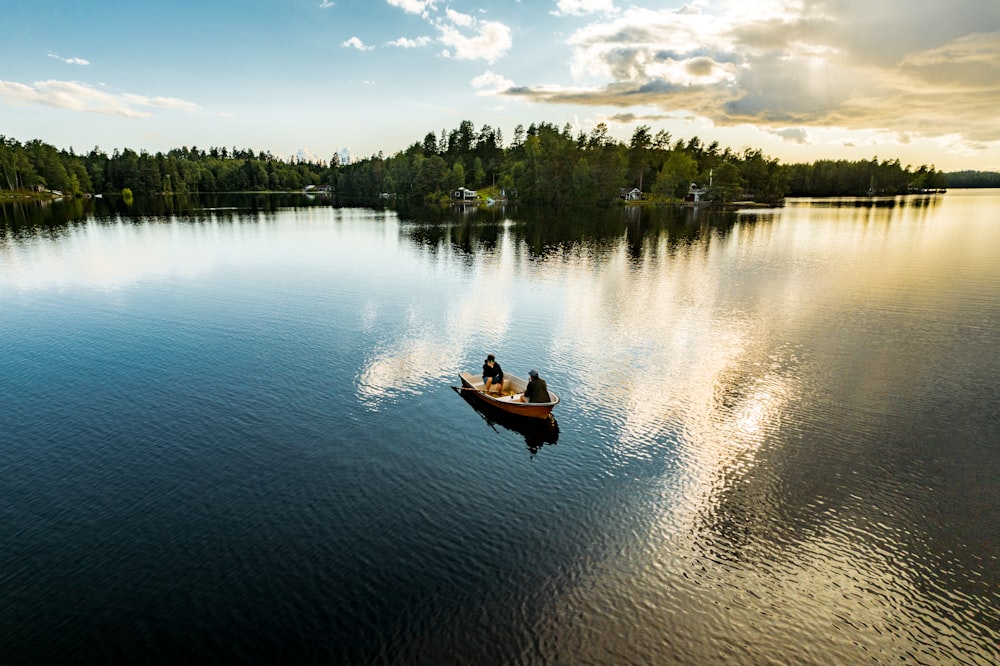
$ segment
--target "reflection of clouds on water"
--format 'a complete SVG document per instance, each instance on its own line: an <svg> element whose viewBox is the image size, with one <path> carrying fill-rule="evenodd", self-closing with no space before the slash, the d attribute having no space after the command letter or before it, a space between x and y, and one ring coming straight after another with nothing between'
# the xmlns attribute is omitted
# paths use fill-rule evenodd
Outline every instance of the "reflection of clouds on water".
<svg viewBox="0 0 1000 666"><path fill-rule="evenodd" d="M0 245L0 284L31 292L68 286L98 289L123 289L146 280L186 279L199 278L214 271L222 263L244 264L274 262L286 259L293 252L298 261L328 262L328 247L335 247L328 237L315 238L312 243L302 243L301 236L310 233L320 236L325 234L293 220L280 224L269 223L263 216L252 215L239 219L230 218L193 221L178 217L166 222L157 217L141 222L119 220L114 222L90 220L63 229L56 238L44 230Z"/></svg>
<svg viewBox="0 0 1000 666"><path fill-rule="evenodd" d="M41 234L3 246L0 250L0 283L31 291L71 286L111 289L125 287L145 278L161 279L171 277L189 278L211 270L215 263L215 253L211 243L191 243L190 233L178 233L178 223L160 224L135 224L120 222L111 225L111 234L108 223L90 222L68 228L56 239ZM215 225L205 225L198 230L202 240L217 238L220 229Z"/></svg>
<svg viewBox="0 0 1000 666"><path fill-rule="evenodd" d="M880 436L846 423L867 444L838 448L838 432L812 431L804 416L829 425L828 409L864 424L869 414L885 414L904 361L907 345L881 339L870 315L910 306L902 299L929 299L949 291L946 276L958 263L940 259L940 271L914 273L914 261L938 262L941 255L929 246L969 242L923 223L921 210L897 209L891 214L862 210L857 225L793 207L757 224L737 225L726 237L712 236L697 244L668 248L663 237L645 239L641 253L629 255L624 241L600 262L583 255L562 255L550 268L561 273L566 309L552 351L553 365L572 366L567 402L598 426L587 433L614 466L633 473L641 522L621 549L597 554L569 585L555 593L542 617L588 612L598 598L602 606L627 608L626 621L607 620L603 634L625 636L639 645L650 636L701 636L706 622L769 637L758 645L760 660L821 664L833 655L857 655L859 631L875 660L905 653L917 661L944 662L961 653L977 664L983 657L965 649L961 640L979 634L978 648L995 638L989 595L965 593L959 585L928 593L929 565L948 570L950 556L929 560L920 507L912 501L922 491L914 479L865 471L884 443ZM932 640L910 633L928 617L941 617L941 633ZM591 653L563 654L568 661L593 655L595 636L575 636ZM941 280L914 291L913 278L938 272ZM709 643L684 645L692 655L712 649ZM835 367L857 370L830 378L832 355ZM863 411L853 414L836 402L842 398ZM925 371L905 367L904 376L920 377ZM899 450L882 453L901 466ZM968 573L954 563L955 580ZM802 640L803 635L821 637L814 645ZM890 221L905 232L888 233ZM968 262L967 247L954 252ZM653 642L646 654L663 648Z"/></svg>
<svg viewBox="0 0 1000 666"><path fill-rule="evenodd" d="M497 250L480 257L456 297L448 300L443 314L425 312L421 308L427 301L423 298L416 300L407 313L403 327L395 325L385 327L394 332L393 339L374 345L358 375L357 384L358 399L369 409L376 410L404 395L420 394L426 387L449 381L455 382L460 371L466 370L479 371L479 365L470 368L458 367L458 362L472 352L473 345L480 349L483 356L491 350L499 348L509 336L512 324L512 296L522 268L510 232L505 232ZM361 310L362 324L365 331L377 334L383 310L376 300L369 300ZM444 257L434 254L435 259L448 261L456 258L446 253ZM442 329L428 323L443 320ZM431 279L420 269L421 279Z"/></svg>
<svg viewBox="0 0 1000 666"><path fill-rule="evenodd" d="M331 266L359 269L384 256L387 244L396 244L388 213L359 213L346 220L336 210L313 208L282 212L279 223L264 213L250 212L241 216L226 215L151 217L139 220L89 220L54 231L45 227L0 242L0 285L30 292L69 286L92 289L126 289L142 281L201 278L225 264L245 266L289 263L326 269ZM372 220L384 223L381 235L371 233ZM231 213L220 208L215 213Z"/></svg>
<svg viewBox="0 0 1000 666"><path fill-rule="evenodd" d="M623 464L629 459L655 456L666 442L665 432L676 430L699 399L695 391L734 361L744 345L748 324L738 318L721 319L717 314L723 296L716 285L720 269L710 255L692 245L671 251L662 237L635 262L624 239L598 270L589 257L576 257L565 287L568 317L558 335L555 353L564 363L580 368L575 391L593 397L592 409L615 415L617 431L609 434L610 455Z"/></svg>
<svg viewBox="0 0 1000 666"><path fill-rule="evenodd" d="M357 380L359 400L370 409L376 409L383 403L405 395L419 395L430 385L436 383L438 373L436 369L450 363L452 350L446 342L424 339L410 339L405 343L374 349L370 358L366 362Z"/></svg>
<svg viewBox="0 0 1000 666"><path fill-rule="evenodd" d="M729 627L747 627L769 639L759 646L761 661L822 663L834 655L857 655L859 632L874 660L907 654L914 660L939 663L964 654L970 663L993 663L981 646L995 644L995 597L975 586L988 565L935 551L927 532L942 529L926 511L943 497L936 476L924 480L905 455L915 453L899 415L907 380L934 385L923 377L935 368L912 365L933 355L933 337L923 338L943 309L956 308L954 279L973 270L992 275L996 243L976 243L943 220L928 225L926 208L858 209L856 219L794 204L756 224L736 225L726 237L712 236L695 245L667 249L662 238L649 238L629 262L623 243L603 264L564 255L567 313L553 355L573 366L572 393L594 399L584 409L601 426L590 433L607 453L608 463L635 472L643 523L626 546L595 562L551 602L552 615L587 606L596 597L607 607L642 599L642 606L629 605L628 621L604 629L624 635L639 625L655 636L699 635L707 619ZM913 326L911 340L889 339L886 334L918 311L932 313L929 325ZM940 624L935 636L911 633L931 616ZM642 477L651 467L632 464L637 460L662 462L659 478ZM963 224L961 228L995 240L986 224ZM816 644L801 641L803 635L822 637Z"/></svg>

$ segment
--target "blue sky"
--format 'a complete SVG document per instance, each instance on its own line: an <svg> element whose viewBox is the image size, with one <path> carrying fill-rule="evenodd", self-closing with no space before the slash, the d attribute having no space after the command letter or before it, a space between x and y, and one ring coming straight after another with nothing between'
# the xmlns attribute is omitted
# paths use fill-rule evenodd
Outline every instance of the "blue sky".
<svg viewBox="0 0 1000 666"><path fill-rule="evenodd" d="M688 3L602 0L453 0L299 0L132 3L102 0L83 3L13 0L3 10L5 28L0 45L0 134L22 141L37 139L82 153L96 146L107 152L126 147L154 152L182 146L232 146L325 160L342 151L357 157L400 151L430 132L454 129L463 120L499 128L508 141L516 125L544 121L586 132L603 121L613 136L626 141L640 123L685 139L693 136L737 149L755 147L786 162L837 159L899 158L905 165L934 164L941 169L1000 169L1000 8L999 0L694 0Z"/></svg>

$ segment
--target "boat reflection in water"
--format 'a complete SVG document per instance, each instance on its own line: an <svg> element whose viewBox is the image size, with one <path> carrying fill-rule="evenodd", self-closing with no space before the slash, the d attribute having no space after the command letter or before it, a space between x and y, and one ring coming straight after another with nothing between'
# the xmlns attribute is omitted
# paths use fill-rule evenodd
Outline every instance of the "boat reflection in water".
<svg viewBox="0 0 1000 666"><path fill-rule="evenodd" d="M453 386L454 391L464 399L486 422L495 431L499 433L498 425L506 429L517 433L524 437L525 443L532 457L546 444L556 444L560 432L555 417L550 415L546 418L535 418L513 415L490 405L478 399L472 392L459 387Z"/></svg>

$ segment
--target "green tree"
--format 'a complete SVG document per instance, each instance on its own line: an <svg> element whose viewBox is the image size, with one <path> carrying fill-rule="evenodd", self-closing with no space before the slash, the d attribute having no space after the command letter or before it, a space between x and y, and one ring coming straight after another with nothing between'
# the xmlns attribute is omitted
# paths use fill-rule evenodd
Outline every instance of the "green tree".
<svg viewBox="0 0 1000 666"><path fill-rule="evenodd" d="M658 175L652 191L661 196L672 199L682 199L686 196L691 184L697 178L697 162L684 151L670 151Z"/></svg>
<svg viewBox="0 0 1000 666"><path fill-rule="evenodd" d="M448 184L448 190L455 190L465 186L466 179L465 176L465 168L461 161L456 161L452 167Z"/></svg>
<svg viewBox="0 0 1000 666"><path fill-rule="evenodd" d="M711 184L706 195L709 200L724 203L731 202L742 192L743 180L738 167L731 162L725 161L712 171Z"/></svg>
<svg viewBox="0 0 1000 666"><path fill-rule="evenodd" d="M596 200L597 188L597 184L587 159L582 157L577 162L573 169L572 180L572 191L574 200L579 203L592 203Z"/></svg>
<svg viewBox="0 0 1000 666"><path fill-rule="evenodd" d="M629 177L634 185L642 190L647 180L646 175L650 159L650 151L653 141L649 125L640 125L633 132L629 146Z"/></svg>

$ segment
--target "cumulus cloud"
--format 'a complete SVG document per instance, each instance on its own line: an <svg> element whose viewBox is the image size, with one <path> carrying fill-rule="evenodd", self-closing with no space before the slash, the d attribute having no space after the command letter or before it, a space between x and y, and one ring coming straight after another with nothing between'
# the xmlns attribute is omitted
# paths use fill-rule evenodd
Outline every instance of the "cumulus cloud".
<svg viewBox="0 0 1000 666"><path fill-rule="evenodd" d="M513 86L513 82L498 74L489 70L471 80L471 85L478 90L480 95L492 95L503 91Z"/></svg>
<svg viewBox="0 0 1000 666"><path fill-rule="evenodd" d="M650 9L633 6L574 31L567 40L574 53L570 67L574 76L604 81L588 87L541 85L510 87L504 94L544 103L569 103L624 108L649 104L667 113L688 112L720 125L753 124L766 127L792 141L807 140L802 128L826 126L914 133L926 136L962 135L966 141L1000 141L1000 91L995 74L1000 70L1000 4L978 0L955 0L945 3L922 0L900 3L889 0L764 0L753 4L727 0L715 3L694 2L679 9ZM563 0L557 5L561 14L580 13L603 4L593 0Z"/></svg>
<svg viewBox="0 0 1000 666"><path fill-rule="evenodd" d="M399 8L409 13L426 15L430 9L434 9L434 0L387 0L388 4Z"/></svg>
<svg viewBox="0 0 1000 666"><path fill-rule="evenodd" d="M489 63L493 63L510 49L512 44L511 30L504 24L493 21L475 21L472 25L474 31L471 35L460 31L455 24L438 23L439 39L448 49L444 52L446 56L461 60L471 60L482 59Z"/></svg>
<svg viewBox="0 0 1000 666"><path fill-rule="evenodd" d="M447 8L445 13L448 20L457 26L464 27L470 27L474 25L475 19L470 15L455 11L450 8Z"/></svg>
<svg viewBox="0 0 1000 666"><path fill-rule="evenodd" d="M422 36L415 39L410 39L403 37L400 38L387 43L388 46L393 46L403 48L416 48L425 46L431 42L431 38L426 36Z"/></svg>
<svg viewBox="0 0 1000 666"><path fill-rule="evenodd" d="M201 108L193 102L171 97L153 97L131 94L112 94L78 82L49 80L27 84L5 81L0 81L0 97L11 104L31 106L46 106L56 108L132 118L144 118L154 115L149 109L158 109L191 112L198 112Z"/></svg>
<svg viewBox="0 0 1000 666"><path fill-rule="evenodd" d="M296 158L298 162L320 163L324 163L324 158L320 156L311 150L306 148L299 148L296 153Z"/></svg>
<svg viewBox="0 0 1000 666"><path fill-rule="evenodd" d="M340 46L347 48L354 48L360 51L368 51L373 49L374 47L370 46L366 46L361 39L356 36L352 36L351 38L343 42Z"/></svg>
<svg viewBox="0 0 1000 666"><path fill-rule="evenodd" d="M613 0L558 0L555 15L582 15L596 13L612 13L615 9Z"/></svg>
<svg viewBox="0 0 1000 666"><path fill-rule="evenodd" d="M491 64L508 52L512 45L512 32L508 26L498 21L486 20L446 7L442 13L438 11L434 2L415 0L386 0L389 4L410 13L421 15L438 33L435 41L444 46L440 53L442 57L460 60L483 60ZM401 37L389 45L410 48L427 45L432 40L427 37L412 39Z"/></svg>
<svg viewBox="0 0 1000 666"><path fill-rule="evenodd" d="M48 53L49 57L59 60L67 64L80 65L88 65L91 63L87 60L82 58L75 57L65 58L53 53Z"/></svg>
<svg viewBox="0 0 1000 666"><path fill-rule="evenodd" d="M331 1L327 0L323 0L319 6L321 8L330 8L336 5L335 4L335 3Z"/></svg>

